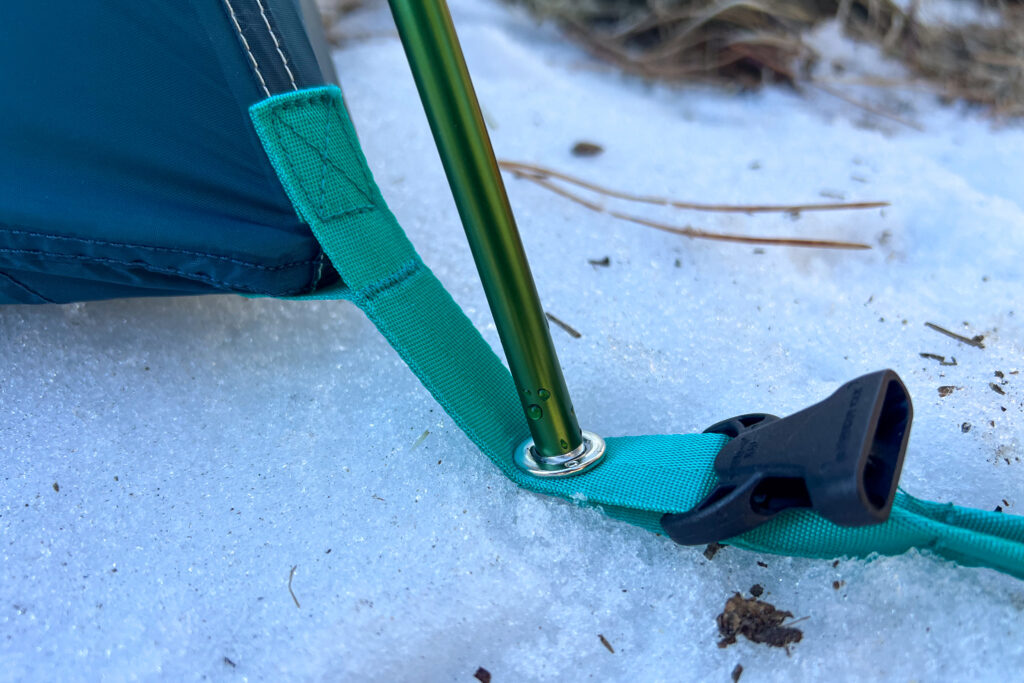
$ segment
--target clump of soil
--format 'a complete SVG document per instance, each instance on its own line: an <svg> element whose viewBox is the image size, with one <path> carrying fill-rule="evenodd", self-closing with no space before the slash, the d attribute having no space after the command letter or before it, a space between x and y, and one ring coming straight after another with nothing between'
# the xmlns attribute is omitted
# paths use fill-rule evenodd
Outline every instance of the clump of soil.
<svg viewBox="0 0 1024 683"><path fill-rule="evenodd" d="M586 141L579 141L572 147L571 152L574 156L581 157L591 157L600 155L604 152L604 148L599 144Z"/></svg>
<svg viewBox="0 0 1024 683"><path fill-rule="evenodd" d="M744 598L740 593L736 593L726 601L724 611L716 617L719 633L723 637L718 644L721 649L736 643L738 635L742 635L753 642L787 649L790 644L799 643L804 635L800 629L781 625L788 619L793 617L792 612L779 610L773 605L755 598Z"/></svg>
<svg viewBox="0 0 1024 683"><path fill-rule="evenodd" d="M703 552L705 559L712 560L717 554L724 546L718 542L714 542L707 545Z"/></svg>

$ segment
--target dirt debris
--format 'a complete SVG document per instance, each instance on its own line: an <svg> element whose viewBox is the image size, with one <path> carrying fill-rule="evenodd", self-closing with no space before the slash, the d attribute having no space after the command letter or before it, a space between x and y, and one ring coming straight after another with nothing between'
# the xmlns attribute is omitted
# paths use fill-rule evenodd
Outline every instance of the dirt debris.
<svg viewBox="0 0 1024 683"><path fill-rule="evenodd" d="M587 141L577 141L571 149L571 153L575 156L580 157L592 157L600 155L604 152L604 148L599 144Z"/></svg>
<svg viewBox="0 0 1024 683"><path fill-rule="evenodd" d="M722 638L718 643L719 648L724 648L737 642L737 637L741 635L753 642L766 644L770 646L786 648L802 640L803 633L800 629L782 625L786 620L793 617L792 612L779 610L773 605L755 598L745 598L738 592L727 600L722 613L717 616L718 629Z"/></svg>
<svg viewBox="0 0 1024 683"><path fill-rule="evenodd" d="M932 353L922 352L919 353L920 357L938 361L941 366L955 366L958 364L955 357L952 357L948 362L944 356Z"/></svg>

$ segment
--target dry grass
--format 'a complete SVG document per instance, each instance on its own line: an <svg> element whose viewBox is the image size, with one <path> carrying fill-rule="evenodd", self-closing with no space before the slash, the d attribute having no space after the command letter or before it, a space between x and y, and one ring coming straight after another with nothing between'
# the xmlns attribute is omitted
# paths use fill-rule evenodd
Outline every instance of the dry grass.
<svg viewBox="0 0 1024 683"><path fill-rule="evenodd" d="M893 0L505 0L527 7L539 16L555 20L594 53L632 73L660 80L712 81L753 88L767 82L810 83L809 73L818 56L802 37L821 22L836 18L850 37L876 45L930 84L930 88L951 100L963 100L988 107L997 115L1024 116L1024 0L949 0L982 7L999 18L994 22L945 25L923 19L916 7L931 0L913 0L906 11ZM372 0L317 0L333 39L344 14ZM877 81L868 85L886 86L895 84Z"/></svg>
<svg viewBox="0 0 1024 683"><path fill-rule="evenodd" d="M850 37L876 44L950 99L961 99L991 107L996 114L1024 115L1024 7L1019 0L970 0L999 15L999 22L952 26L923 22L913 3L907 12L891 0L508 0L528 7L541 17L552 18L595 53L632 73L661 80L712 80L750 87L773 81L804 82L817 56L802 38L807 32L825 20L837 19Z"/></svg>

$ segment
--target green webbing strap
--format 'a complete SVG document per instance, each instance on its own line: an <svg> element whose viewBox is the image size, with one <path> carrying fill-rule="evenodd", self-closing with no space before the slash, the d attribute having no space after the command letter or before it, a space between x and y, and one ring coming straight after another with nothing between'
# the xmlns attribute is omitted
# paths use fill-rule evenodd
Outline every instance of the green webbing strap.
<svg viewBox="0 0 1024 683"><path fill-rule="evenodd" d="M566 479L538 479L520 472L512 463L513 450L528 434L511 376L483 338L422 261L388 209L368 169L338 88L330 86L274 96L251 107L250 113L260 139L297 213L307 222L345 283L301 299L349 299L361 308L457 424L509 479L533 491L601 507L608 514L659 533L662 514L690 510L714 487L713 461L728 437L704 434L607 438L606 460L591 472ZM812 511L790 511L751 532L727 541L740 547L778 554L828 558L845 555L898 554L914 547L928 549L964 564L989 566L1024 578L1024 518L920 501L900 492L887 523L854 529L836 526Z"/></svg>

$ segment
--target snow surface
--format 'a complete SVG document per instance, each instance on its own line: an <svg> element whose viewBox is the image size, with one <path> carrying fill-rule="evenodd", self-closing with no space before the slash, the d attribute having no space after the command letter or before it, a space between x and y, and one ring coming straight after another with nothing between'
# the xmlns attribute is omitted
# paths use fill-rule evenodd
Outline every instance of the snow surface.
<svg viewBox="0 0 1024 683"><path fill-rule="evenodd" d="M351 305L211 297L0 308L0 680L145 679L467 681L482 666L498 681L557 680L725 681L738 663L744 680L1011 680L1024 666L1024 583L990 570L961 568L924 553L869 560L812 561L723 549L714 559L590 510L523 492L502 477L440 410L370 324ZM1022 363L1021 255L1024 244L1024 130L908 94L902 115L924 126L920 132L813 91L804 96L777 89L749 95L656 86L610 73L553 33L501 5L460 0L452 8L500 156L549 165L614 187L713 202L822 202L821 193L894 202L885 210L754 217L649 211L654 218L723 231L861 240L874 245L868 252L811 251L687 240L590 212L524 181L507 182L546 308L583 333L579 340L552 329L583 426L607 435L698 431L723 417L755 410L786 414L816 401L858 374L890 366L905 378L917 410L902 485L918 497L1016 513L1024 506ZM495 347L497 337L399 44L381 6L345 19L356 34L335 56L350 107L381 189L423 256ZM744 641L720 650L714 621L729 595L761 583L765 599L800 618L805 638L787 652ZM924 326L929 321L984 341L985 349L967 347ZM584 160L568 153L577 139L602 143L605 154ZM941 366L921 352L956 358L957 366ZM609 268L587 263L608 256Z"/></svg>
<svg viewBox="0 0 1024 683"><path fill-rule="evenodd" d="M1002 20L1002 12L998 5L989 6L979 3L962 0L895 0L895 4L905 12L912 15L920 22L927 25L944 24L954 26L961 26L972 24L991 26L997 26Z"/></svg>

